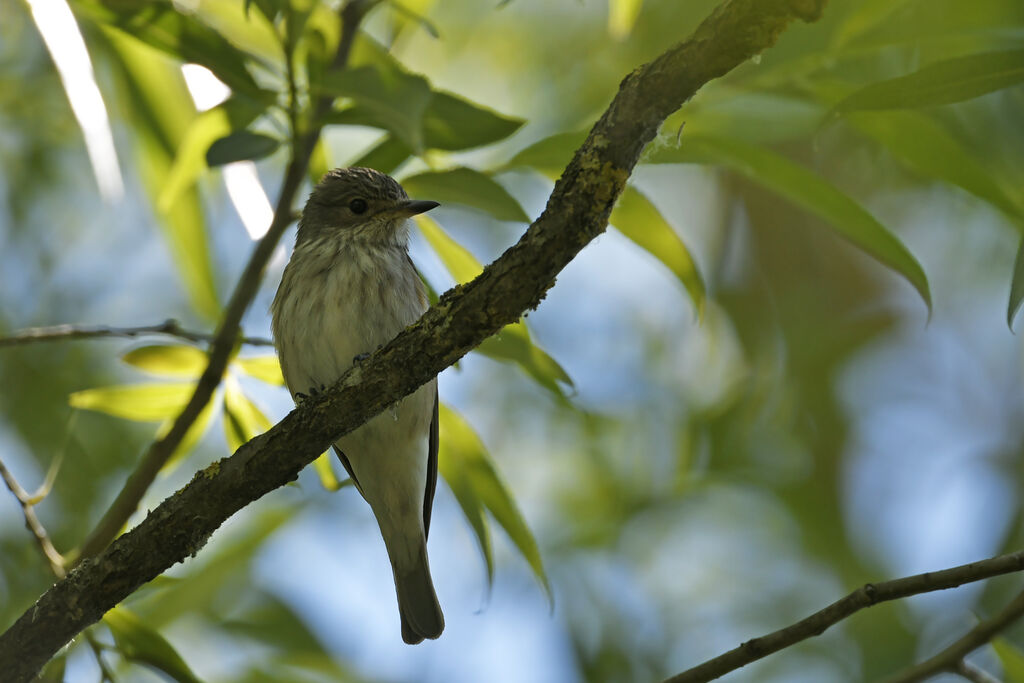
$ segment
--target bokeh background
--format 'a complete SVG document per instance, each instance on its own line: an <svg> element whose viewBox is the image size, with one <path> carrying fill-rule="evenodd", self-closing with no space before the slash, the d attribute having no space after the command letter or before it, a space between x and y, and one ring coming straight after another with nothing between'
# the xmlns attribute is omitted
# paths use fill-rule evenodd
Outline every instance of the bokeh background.
<svg viewBox="0 0 1024 683"><path fill-rule="evenodd" d="M126 607L174 647L202 681L647 681L660 679L806 615L863 583L955 565L1020 548L1024 432L1021 345L1006 321L1024 207L1024 88L1019 84L941 104L916 102L894 111L831 115L831 107L857 89L965 55L1016 50L1024 49L1024 7L1017 1L832 0L818 24L791 26L776 47L705 89L666 125L649 161L670 162L691 136L736 142L794 165L877 220L914 254L930 284L932 309L901 273L840 236L847 220L807 209L823 196L819 184L773 185L786 167L736 163L735 155L639 166L631 183L654 207L646 222L633 213L581 252L527 322L534 342L571 377L573 386L476 353L440 376L440 397L474 429L537 542L551 594L501 524L490 522L495 564L491 583L476 534L446 483L439 485L430 542L431 565L448 626L440 641L403 646L387 557L369 509L350 486L327 492L313 469L230 519L199 555L133 595ZM37 19L61 3L0 1L0 332L60 323L145 325L172 318L209 331L251 252L253 227L266 217L258 192L237 202L256 214L243 222L218 168L199 176L192 217L170 216L154 190L196 113L178 60L96 20L101 2L71 2L110 121L121 183L97 174ZM540 214L551 187L551 163L509 164L518 152L551 135L585 129L606 106L623 75L686 36L716 3L705 1L408 1L375 9L364 29L406 67L442 89L525 123L510 136L476 150L427 150L396 170L400 177L462 164L495 179L532 219ZM63 458L51 492L36 508L59 550L73 551L112 499L158 426L70 406L73 391L159 380L119 359L126 352L164 339L72 341L0 348L0 457L26 488L37 487L58 454ZM1005 603L1021 582L1013 576L871 608L813 639L729 676L734 681L860 681L894 672L937 651ZM54 580L26 531L15 498L0 491L0 623L9 624ZM487 264L518 238L526 224L448 201L430 216L479 261ZM205 465L229 454L221 416L213 414L209 429L184 461L159 479L142 504L151 509ZM385 135L374 127L337 125L325 132L325 152L332 166L357 161ZM268 308L294 237L289 230L243 323L247 335L269 336ZM241 0L194 0L166 5L235 39L227 21L244 22ZM157 145L139 115L139 81L165 94L170 135ZM442 251L416 232L412 256L437 292L455 283ZM233 380L272 422L291 409L285 390L240 375ZM283 147L240 172L275 197L288 151ZM96 659L81 638L67 653L65 681L99 681ZM103 656L123 681L165 681L167 674L111 650ZM682 243L644 249L636 236L668 226ZM997 675L1001 659L988 647L971 659ZM217 95L201 75L187 81L196 97ZM1004 656L1024 640L1012 629L999 641ZM202 286L203 250L208 254L209 292ZM266 349L242 348L241 357L266 355ZM691 254L700 278L678 260ZM95 639L115 644L102 624Z"/></svg>

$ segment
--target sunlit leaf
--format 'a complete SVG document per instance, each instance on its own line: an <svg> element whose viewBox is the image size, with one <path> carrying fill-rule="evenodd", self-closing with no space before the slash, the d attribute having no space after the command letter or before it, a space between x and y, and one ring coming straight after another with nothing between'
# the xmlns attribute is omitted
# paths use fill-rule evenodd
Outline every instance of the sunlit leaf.
<svg viewBox="0 0 1024 683"><path fill-rule="evenodd" d="M256 405L241 391L236 382L229 380L225 383L224 398L224 428L229 450L233 453L244 443L271 428L273 424Z"/></svg>
<svg viewBox="0 0 1024 683"><path fill-rule="evenodd" d="M422 199L431 199L443 203L459 204L483 210L499 220L523 222L528 222L529 218L520 205L503 187L487 175L465 167L461 167L445 171L425 172L402 179L402 184L410 196Z"/></svg>
<svg viewBox="0 0 1024 683"><path fill-rule="evenodd" d="M859 204L830 183L811 171L766 148L726 139L708 136L685 136L679 148L660 147L645 158L646 163L688 163L719 164L747 177L824 220L840 235L907 279L916 289L931 311L931 298L927 278L921 266L900 240L882 225Z"/></svg>
<svg viewBox="0 0 1024 683"><path fill-rule="evenodd" d="M642 0L609 0L608 30L610 35L616 39L624 39L630 34L642 7Z"/></svg>
<svg viewBox="0 0 1024 683"><path fill-rule="evenodd" d="M84 390L72 393L69 397L69 403L73 407L95 411L134 421L153 422L166 420L177 416L191 397L195 386L194 381L184 383L159 383L110 386Z"/></svg>
<svg viewBox="0 0 1024 683"><path fill-rule="evenodd" d="M911 74L868 85L848 96L835 107L836 112L843 113L852 111L927 107L964 101L1024 82L1024 49L974 54L935 62Z"/></svg>
<svg viewBox="0 0 1024 683"><path fill-rule="evenodd" d="M181 192L192 185L208 167L206 156L207 151L215 141L226 136L234 130L241 130L255 119L261 111L252 101L238 97L232 97L219 105L199 114L192 122L178 146L174 156L174 161L158 199L158 208L165 212L170 210L178 199Z"/></svg>
<svg viewBox="0 0 1024 683"><path fill-rule="evenodd" d="M505 168L526 167L531 167L547 174L558 173L568 165L577 149L582 145L587 135L587 131L581 131L556 134L533 143L516 154L505 164Z"/></svg>
<svg viewBox="0 0 1024 683"><path fill-rule="evenodd" d="M425 214L420 214L414 217L421 232L457 283L469 282L480 274L483 268L479 261L464 247L451 238L440 226L437 222Z"/></svg>
<svg viewBox="0 0 1024 683"><path fill-rule="evenodd" d="M336 491L344 487L347 483L351 483L351 478L343 482L338 480L332 465L333 453L329 450L320 455L313 463L314 470L317 474L320 481L324 488L329 491Z"/></svg>
<svg viewBox="0 0 1024 683"><path fill-rule="evenodd" d="M233 46L241 49L243 54L251 59L258 59L265 66L276 66L283 70L284 53L281 42L274 27L272 17L262 11L266 9L272 16L276 8L280 9L287 4L286 0L264 0L258 3L261 11L257 13L248 13L245 4L234 0L196 0L195 4L189 7L200 21L213 29Z"/></svg>
<svg viewBox="0 0 1024 683"><path fill-rule="evenodd" d="M115 32L111 37L112 52L119 57L119 63L125 74L123 102L134 126L139 154L139 171L153 204L159 207L159 199L168 180L174 156L187 129L196 114L179 69L158 53L134 40ZM208 319L218 319L220 308L216 294L206 231L206 224L196 187L181 190L174 201L166 210L158 211L159 224L164 233L193 305L198 312Z"/></svg>
<svg viewBox="0 0 1024 683"><path fill-rule="evenodd" d="M245 160L256 160L268 156L278 149L281 143L276 139L266 135L249 131L238 131L214 141L210 146L205 155L207 164L212 167Z"/></svg>
<svg viewBox="0 0 1024 683"><path fill-rule="evenodd" d="M198 377L206 367L208 358L205 353L195 347L177 344L175 345L149 345L133 349L122 355L121 360L128 364L155 375L169 376Z"/></svg>
<svg viewBox="0 0 1024 683"><path fill-rule="evenodd" d="M185 662L169 642L132 612L123 607L116 607L105 614L103 620L113 636L118 651L129 661L145 664L158 670L180 683L200 683Z"/></svg>
<svg viewBox="0 0 1024 683"><path fill-rule="evenodd" d="M628 238L657 258L675 274L685 288L694 304L699 319L703 316L706 294L704 281L686 245L653 204L638 190L632 187L626 187L611 214L609 221Z"/></svg>
<svg viewBox="0 0 1024 683"><path fill-rule="evenodd" d="M284 386L284 381L277 355L266 355L264 356L242 358L236 357L233 361L242 371L249 375L269 384L280 386Z"/></svg>
<svg viewBox="0 0 1024 683"><path fill-rule="evenodd" d="M1024 653L1007 639L1002 637L997 637L992 640L992 645L1003 671L1004 680L1008 683L1024 683Z"/></svg>
<svg viewBox="0 0 1024 683"><path fill-rule="evenodd" d="M442 405L440 409L440 442L439 469L451 488L474 530L488 566L489 579L493 575L491 543L480 508L485 507L505 531L531 567L550 598L550 588L536 541L517 507L511 494L498 473L490 456L476 433L462 417L448 406Z"/></svg>
<svg viewBox="0 0 1024 683"><path fill-rule="evenodd" d="M161 473L165 475L173 471L188 457L199 442L207 432L218 409L216 402L210 401L203 408L198 416L190 426L170 457L161 469ZM173 426L174 420L173 418L164 422L157 431L155 439L163 439Z"/></svg>

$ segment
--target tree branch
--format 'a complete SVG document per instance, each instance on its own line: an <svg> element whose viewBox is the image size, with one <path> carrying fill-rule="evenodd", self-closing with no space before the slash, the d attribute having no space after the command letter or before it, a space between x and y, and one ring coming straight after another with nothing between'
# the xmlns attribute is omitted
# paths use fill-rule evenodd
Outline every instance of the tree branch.
<svg viewBox="0 0 1024 683"><path fill-rule="evenodd" d="M556 184L545 210L519 241L471 282L450 290L414 324L381 349L353 367L329 390L302 403L271 430L251 440L231 456L196 474L191 482L152 511L137 527L117 539L97 557L84 560L68 577L51 588L0 637L0 668L11 682L26 681L67 641L139 587L173 565L198 552L224 520L259 497L291 481L329 445L437 375L491 335L539 304L559 273L582 248L605 230L610 212L646 144L655 137L662 122L705 83L721 75L772 45L785 27L795 19L816 20L826 0L726 0L697 29L692 37L626 77L616 96Z"/></svg>
<svg viewBox="0 0 1024 683"><path fill-rule="evenodd" d="M130 327L116 327L101 325L85 325L65 324L52 326L29 328L17 331L8 337L0 337L0 347L18 346L37 342L62 341L103 338L132 338L151 335L165 335L193 342L212 342L215 335L183 329L177 320L168 319L158 325ZM254 346L272 346L273 342L269 339L256 337L241 337L241 343Z"/></svg>
<svg viewBox="0 0 1024 683"><path fill-rule="evenodd" d="M905 670L890 678L886 679L886 683L913 683L926 680L939 673L946 672L959 673L969 680L977 680L978 670L963 661L966 656L976 649L987 643L1000 632L1024 615L1024 592L1022 592L993 618L979 623L962 637L940 652L927 660Z"/></svg>
<svg viewBox="0 0 1024 683"><path fill-rule="evenodd" d="M207 366L197 382L194 392L166 435L152 443L100 521L82 545L78 560L94 556L104 549L117 535L137 508L144 495L211 398L219 384L233 352L242 318L259 287L265 267L294 214L292 206L305 176L311 154L323 125L316 120L308 132L293 130L292 154L287 167L272 221L267 233L257 245L236 286L209 351ZM366 12L375 4L375 0L348 0L341 9L342 32L333 66L339 70L345 67L360 23ZM332 100L324 98L317 104L317 112L330 107ZM299 105L293 101L291 109Z"/></svg>
<svg viewBox="0 0 1024 683"><path fill-rule="evenodd" d="M65 578L64 559L54 546L43 526L36 515L33 507L36 501L47 487L45 483L38 493L34 495L29 494L17 481L0 459L0 475L8 489L18 501L21 507L26 527L33 536L40 550L47 561L52 572L59 579Z"/></svg>
<svg viewBox="0 0 1024 683"><path fill-rule="evenodd" d="M817 635L862 609L883 602L904 598L916 594L948 589L1003 574L1024 570L1024 550L944 570L920 574L875 584L868 584L813 614L785 628L745 642L738 647L668 679L664 683L700 683L715 679L780 650ZM1018 610L1013 619L1024 609L1024 593L1013 602ZM952 667L970 649L950 661Z"/></svg>

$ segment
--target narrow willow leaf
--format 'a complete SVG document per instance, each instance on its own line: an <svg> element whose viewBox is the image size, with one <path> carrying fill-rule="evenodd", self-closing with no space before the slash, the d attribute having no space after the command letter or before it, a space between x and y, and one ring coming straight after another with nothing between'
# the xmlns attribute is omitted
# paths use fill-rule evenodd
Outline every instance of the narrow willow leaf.
<svg viewBox="0 0 1024 683"><path fill-rule="evenodd" d="M160 470L161 474L167 475L175 470L191 453L207 432L214 416L218 411L215 401L210 401L203 408L175 449L172 455ZM162 424L156 435L156 439L163 439L173 426L174 422L173 417Z"/></svg>
<svg viewBox="0 0 1024 683"><path fill-rule="evenodd" d="M245 160L257 160L268 156L277 150L281 143L276 139L266 135L249 131L237 131L219 139L213 142L208 149L205 156L207 164L212 167Z"/></svg>
<svg viewBox="0 0 1024 683"><path fill-rule="evenodd" d="M413 154L407 145L393 136L388 134L377 144L349 165L372 168L387 174L391 174Z"/></svg>
<svg viewBox="0 0 1024 683"><path fill-rule="evenodd" d="M614 39L621 40L629 36L642 7L642 0L609 0L608 32Z"/></svg>
<svg viewBox="0 0 1024 683"><path fill-rule="evenodd" d="M885 22L888 18L907 5L909 0L863 0L852 5L833 34L832 42L834 50L839 50L853 40Z"/></svg>
<svg viewBox="0 0 1024 683"><path fill-rule="evenodd" d="M424 139L426 148L450 151L458 151L491 144L508 137L517 131L525 123L523 119L508 117L466 100L456 95L441 91L435 91L424 114Z"/></svg>
<svg viewBox="0 0 1024 683"><path fill-rule="evenodd" d="M205 353L195 347L183 345L148 345L131 350L121 356L122 361L151 374L163 376L198 377L206 367L208 358Z"/></svg>
<svg viewBox="0 0 1024 683"><path fill-rule="evenodd" d="M119 652L127 660L148 665L160 671L179 683L201 683L169 642L132 612L123 607L116 607L105 614L102 621L109 629Z"/></svg>
<svg viewBox="0 0 1024 683"><path fill-rule="evenodd" d="M226 438L230 452L235 452L243 443L268 430L272 427L272 423L265 415L242 391L236 382L229 377L225 383L224 398L224 422Z"/></svg>
<svg viewBox="0 0 1024 683"><path fill-rule="evenodd" d="M516 199L509 194L503 187L487 175L465 167L459 167L447 171L425 172L402 179L402 185L411 196L422 199L431 199L443 203L454 203L482 210L499 220L507 221L528 222L529 218Z"/></svg>
<svg viewBox="0 0 1024 683"><path fill-rule="evenodd" d="M139 170L150 199L157 208L157 216L193 306L205 318L215 320L219 318L220 306L217 299L207 236L206 224L197 190L194 186L180 191L175 201L164 211L159 210L159 199L168 180L174 155L196 113L179 69L159 53L118 32L110 35L112 50L125 74L123 103L133 124L139 155Z"/></svg>
<svg viewBox="0 0 1024 683"><path fill-rule="evenodd" d="M313 462L313 466L323 487L328 491L334 492L342 488L346 484L339 481L332 467L332 451L327 451L322 454ZM350 478L346 483L352 482Z"/></svg>
<svg viewBox="0 0 1024 683"><path fill-rule="evenodd" d="M229 99L219 105L199 114L193 121L183 136L176 150L173 163L157 202L159 210L165 212L170 210L184 190L191 187L208 167L206 160L206 152L215 141L228 135L231 131L245 129L260 113L259 109L252 101L235 96Z"/></svg>
<svg viewBox="0 0 1024 683"><path fill-rule="evenodd" d="M911 74L871 84L851 94L834 107L837 113L865 110L916 108L954 103L967 100L1024 82L1024 49L1005 51L980 53L934 62Z"/></svg>
<svg viewBox="0 0 1024 683"><path fill-rule="evenodd" d="M582 145L588 134L584 131L556 134L535 142L514 155L504 166L505 168L528 167L536 169L548 175L552 172L559 172L567 166L576 150Z"/></svg>
<svg viewBox="0 0 1024 683"><path fill-rule="evenodd" d="M573 387L573 381L559 363L532 342L528 328L524 323L518 322L507 326L498 333L487 339L477 347L476 351L497 360L513 362L519 366L540 384L561 399L565 396L559 381ZM471 253L452 239L433 219L421 214L416 219L421 231L454 279L461 284L473 279L482 271L482 267Z"/></svg>
<svg viewBox="0 0 1024 683"><path fill-rule="evenodd" d="M95 411L134 421L153 422L162 421L176 417L188 402L195 388L195 382L173 383L118 385L84 390L72 393L69 397L69 402L72 407Z"/></svg>
<svg viewBox="0 0 1024 683"><path fill-rule="evenodd" d="M459 414L445 404L440 409L440 439L441 447L439 467L454 492L458 489L470 500L470 511L477 515L481 504L487 509L504 530L528 563L550 599L551 591L536 541L524 520L510 492L498 473L490 456L477 434ZM490 541L479 533L472 517L467 511L467 517L477 533L479 542L486 555L490 550ZM465 512L467 507L459 500ZM489 576L493 572L489 564Z"/></svg>
<svg viewBox="0 0 1024 683"><path fill-rule="evenodd" d="M1011 330L1013 330L1013 321L1024 302L1024 239L1022 239L1016 255L1010 290L1007 315L1007 323Z"/></svg>
<svg viewBox="0 0 1024 683"><path fill-rule="evenodd" d="M1024 683L1024 653L1006 638L998 637L992 640L992 645L1003 671L1004 680L1008 683Z"/></svg>
<svg viewBox="0 0 1024 683"><path fill-rule="evenodd" d="M628 186L624 190L610 216L610 223L632 241L650 253L672 271L684 286L694 304L698 319L703 317L706 295L706 288L702 277L686 245L648 198L635 188Z"/></svg>
<svg viewBox="0 0 1024 683"><path fill-rule="evenodd" d="M713 136L685 136L679 148L660 148L646 158L647 163L686 163L719 164L747 177L824 220L839 234L908 280L915 287L931 312L931 297L927 278L919 263L899 239L883 226L859 204L813 172L766 148Z"/></svg>
<svg viewBox="0 0 1024 683"><path fill-rule="evenodd" d="M246 374L269 384L280 386L284 386L284 380L278 359L276 355L266 355L257 357L241 358L236 357L233 362Z"/></svg>
<svg viewBox="0 0 1024 683"><path fill-rule="evenodd" d="M312 152L308 168L307 174L312 185L318 184L325 174L330 171L333 167L325 141L324 136L319 136Z"/></svg>

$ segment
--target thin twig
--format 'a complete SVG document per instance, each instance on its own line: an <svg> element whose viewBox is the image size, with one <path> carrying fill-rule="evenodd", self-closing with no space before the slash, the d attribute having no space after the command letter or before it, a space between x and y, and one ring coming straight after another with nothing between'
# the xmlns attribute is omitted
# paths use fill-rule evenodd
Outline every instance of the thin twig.
<svg viewBox="0 0 1024 683"><path fill-rule="evenodd" d="M1024 590L992 619L982 621L956 641L932 657L897 674L890 678L886 679L886 683L913 683L926 680L939 673L946 672L960 673L971 680L976 680L963 672L968 671L973 674L980 670L970 667L963 660L970 653L988 642L999 633L1008 627L1024 614Z"/></svg>
<svg viewBox="0 0 1024 683"><path fill-rule="evenodd" d="M921 593L948 589L998 575L1024 570L1024 550L940 571L925 573L875 584L868 584L809 616L789 626L743 643L738 647L668 679L665 683L703 683L717 678L801 641L820 634L830 627L864 608ZM1023 597L1018 597L1015 603L1022 601Z"/></svg>
<svg viewBox="0 0 1024 683"><path fill-rule="evenodd" d="M33 507L34 502L39 496L30 494L21 486L0 458L0 474L8 489L18 501L21 507L26 527L32 535L49 565L51 570L58 579L65 578L64 559L51 542L47 532L36 515Z"/></svg>
<svg viewBox="0 0 1024 683"><path fill-rule="evenodd" d="M287 167L272 221L267 233L257 245L235 288L210 349L207 366L197 383L192 396L166 435L151 444L117 496L83 544L76 561L97 555L115 538L136 510L145 493L209 401L220 382L234 349L241 320L259 287L264 270L294 213L292 206L306 174L311 154L322 128L319 115L306 135L294 130L292 155ZM371 0L348 0L341 9L342 33L334 62L335 69L345 68L359 25L368 9L375 3ZM326 97L318 103L317 112L329 109L334 101Z"/></svg>
<svg viewBox="0 0 1024 683"><path fill-rule="evenodd" d="M998 679L980 668L962 659L953 671L973 683L1001 683Z"/></svg>
<svg viewBox="0 0 1024 683"><path fill-rule="evenodd" d="M18 331L6 337L0 337L0 347L24 345L37 342L62 341L102 338L132 338L151 335L166 335L194 342L210 342L215 338L212 334L193 331L182 328L179 322L173 319L169 319L157 325L130 327L117 327L101 325L85 325L65 324L52 326L29 328ZM269 339L257 337L242 337L242 344L257 346L272 346L273 342Z"/></svg>

